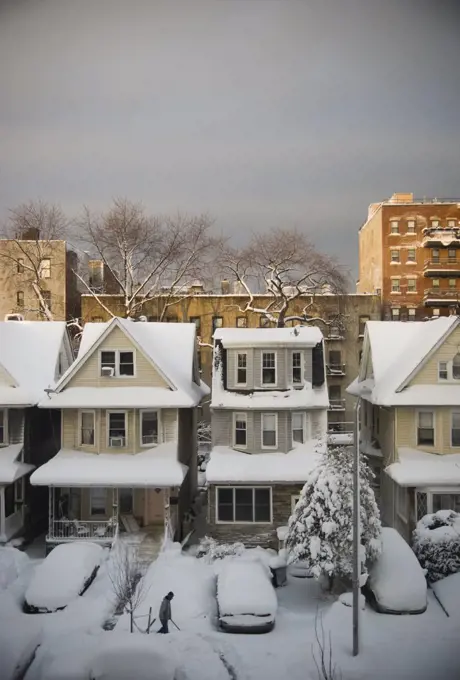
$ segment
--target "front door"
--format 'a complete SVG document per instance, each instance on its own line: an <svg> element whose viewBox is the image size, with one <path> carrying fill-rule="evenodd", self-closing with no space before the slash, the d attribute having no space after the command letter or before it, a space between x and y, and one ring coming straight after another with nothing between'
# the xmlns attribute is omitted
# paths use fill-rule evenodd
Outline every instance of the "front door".
<svg viewBox="0 0 460 680"><path fill-rule="evenodd" d="M133 489L129 488L119 488L119 510L120 514L133 514Z"/></svg>

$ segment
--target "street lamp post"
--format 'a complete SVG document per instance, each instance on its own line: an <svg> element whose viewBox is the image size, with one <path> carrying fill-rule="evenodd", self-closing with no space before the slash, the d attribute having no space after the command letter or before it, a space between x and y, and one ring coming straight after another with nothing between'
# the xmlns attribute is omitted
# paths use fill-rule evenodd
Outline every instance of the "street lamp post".
<svg viewBox="0 0 460 680"><path fill-rule="evenodd" d="M361 558L360 551L360 477L359 473L360 461L359 439L360 431L360 416L361 400L359 397L355 406L354 449L353 472L353 656L357 656L359 652L359 623L360 591Z"/></svg>

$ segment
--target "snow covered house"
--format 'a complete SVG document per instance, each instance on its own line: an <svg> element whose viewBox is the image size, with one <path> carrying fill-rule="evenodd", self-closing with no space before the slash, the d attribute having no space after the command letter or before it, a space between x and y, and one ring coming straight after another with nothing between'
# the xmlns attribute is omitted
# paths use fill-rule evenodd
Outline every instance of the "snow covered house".
<svg viewBox="0 0 460 680"><path fill-rule="evenodd" d="M179 533L182 515L188 508L196 486L196 407L209 390L200 380L197 362L195 325L135 322L118 317L106 323L89 323L85 325L77 359L57 384L55 390L41 401L40 408L60 409L62 420L61 448L56 456L32 475L31 484L49 487L49 523L47 541L51 544L67 540L84 539L110 544L119 530L138 531L140 525L160 534L167 528L173 533Z"/></svg>
<svg viewBox="0 0 460 680"><path fill-rule="evenodd" d="M417 520L426 514L442 509L460 510L460 319L455 315L422 322L367 321L360 374L347 390L352 394L361 397L360 434L360 451L368 456L379 481L381 510L384 523L395 528L409 541Z"/></svg>
<svg viewBox="0 0 460 680"><path fill-rule="evenodd" d="M46 498L43 506L43 494L29 486L29 474L34 468L44 463L57 452L59 445L59 432L60 422L55 413L49 410L41 411L36 406L45 394L45 390L52 387L72 362L73 357L65 322L14 321L0 322L0 542L6 542L19 533L32 528L46 518Z"/></svg>
<svg viewBox="0 0 460 680"><path fill-rule="evenodd" d="M326 383L322 332L314 327L268 329L218 329L214 334L214 364L212 388L212 449L206 472L208 488L208 533L217 539L229 542L240 540L249 545L277 546L277 528L285 526L310 471L316 464L320 447L326 444L328 395Z"/></svg>

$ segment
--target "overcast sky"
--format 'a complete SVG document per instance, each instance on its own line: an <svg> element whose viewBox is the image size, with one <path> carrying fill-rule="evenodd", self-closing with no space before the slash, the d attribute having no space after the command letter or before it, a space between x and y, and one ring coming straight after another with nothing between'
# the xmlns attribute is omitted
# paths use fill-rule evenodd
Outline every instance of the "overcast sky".
<svg viewBox="0 0 460 680"><path fill-rule="evenodd" d="M217 228L241 243L250 231L279 225L297 226L313 236L318 247L336 255L356 274L359 225L365 220L368 204L400 191L433 196L460 196L460 2L439 0L228 0L194 1L117 0L0 0L0 217L21 201L38 198L59 203L71 215L84 204L102 210L115 194L142 201L152 212L207 212L215 218Z"/></svg>

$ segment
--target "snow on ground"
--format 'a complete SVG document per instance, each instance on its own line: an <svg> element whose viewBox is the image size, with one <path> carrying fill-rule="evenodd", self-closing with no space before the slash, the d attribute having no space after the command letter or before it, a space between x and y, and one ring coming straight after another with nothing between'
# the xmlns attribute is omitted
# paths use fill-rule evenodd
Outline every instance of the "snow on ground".
<svg viewBox="0 0 460 680"><path fill-rule="evenodd" d="M454 618L458 621L460 621L460 572L448 576L432 584L431 587L444 608L445 608L450 617Z"/></svg>
<svg viewBox="0 0 460 680"><path fill-rule="evenodd" d="M13 547L0 547L0 591L5 589L14 583L24 569L28 567L29 563L29 558L25 553Z"/></svg>

